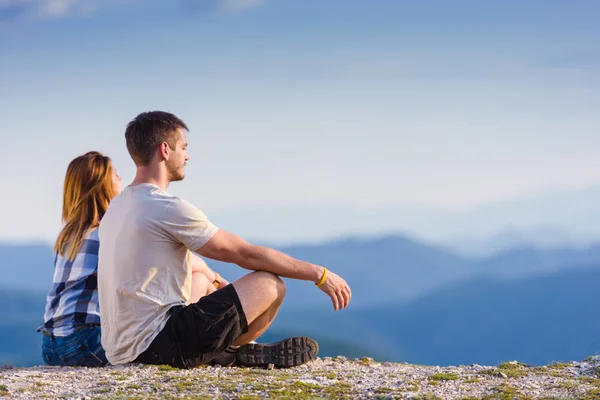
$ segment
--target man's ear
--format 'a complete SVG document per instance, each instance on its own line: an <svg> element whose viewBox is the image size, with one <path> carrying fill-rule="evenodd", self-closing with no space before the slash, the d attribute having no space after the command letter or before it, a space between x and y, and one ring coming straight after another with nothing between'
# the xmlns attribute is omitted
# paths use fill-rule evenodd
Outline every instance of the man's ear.
<svg viewBox="0 0 600 400"><path fill-rule="evenodd" d="M164 142L159 145L159 152L161 160L165 160L168 159L170 152L170 148L168 144L169 143Z"/></svg>

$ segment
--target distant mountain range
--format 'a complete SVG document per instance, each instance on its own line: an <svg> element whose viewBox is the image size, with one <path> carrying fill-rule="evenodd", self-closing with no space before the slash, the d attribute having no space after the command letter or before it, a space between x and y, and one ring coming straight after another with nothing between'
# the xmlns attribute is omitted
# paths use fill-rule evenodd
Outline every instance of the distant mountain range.
<svg viewBox="0 0 600 400"><path fill-rule="evenodd" d="M476 278L443 287L411 302L345 310L334 312L329 305L295 310L285 309L281 311L274 324L259 341L268 342L292 335L309 335L320 341L320 356L372 357L378 360L400 361L430 365L449 365L470 364L495 365L504 361L517 360L528 364L541 365L557 361L580 360L590 355L600 354L600 321L597 317L600 301L597 290L600 279L600 266L586 269L566 268L556 273L521 279ZM34 330L40 322L44 301L43 293L0 290L0 301L3 306L0 312L0 364L32 365L41 363L40 351L41 335Z"/></svg>
<svg viewBox="0 0 600 400"><path fill-rule="evenodd" d="M579 360L591 355L600 354L600 320L597 315L600 304L597 288L600 281L600 268L570 269L552 274L516 280L501 280L493 278L479 278L445 287L404 305L393 305L357 310L350 309L335 313L324 308L284 313L275 322L270 332L273 337L300 334L352 343L368 348L371 353L388 360L430 365L466 365L470 364L495 365L501 362L515 360L529 364L542 365L557 361Z"/></svg>
<svg viewBox="0 0 600 400"><path fill-rule="evenodd" d="M574 249L548 249L520 248L484 258L464 258L441 248L422 243L401 235L391 235L375 238L350 238L317 244L298 245L280 248L290 255L326 266L346 279L353 291L353 307L361 307L402 302L419 297L445 286L478 276L519 278L576 267L600 265L600 245ZM53 266L50 246L34 244L15 246L0 245L0 273L2 277L1 286L19 289L47 291L52 281ZM288 296L285 307L294 308L303 308L326 305L330 300L323 294L314 290L314 285L306 282L288 280ZM209 260L207 261L229 280L235 279L248 272L238 267Z"/></svg>
<svg viewBox="0 0 600 400"><path fill-rule="evenodd" d="M581 248L543 249L523 247L482 258L461 257L449 251L398 234L372 238L348 238L329 242L280 247L284 251L299 258L325 265L345 277L354 292L349 309L334 313L329 298L310 282L287 280L288 294L277 321L262 340L269 340L290 334L309 334L323 342L321 355L369 356L382 360L394 360L443 365L462 363L496 364L500 361L514 359L529 363L540 364L563 359L580 359L600 351L600 327L596 313L600 305L596 287L600 281L600 244ZM50 246L41 244L25 245L0 245L0 364L29 365L40 362L40 335L34 330L42 321L46 293L51 284L53 268ZM232 280L247 272L242 268L208 260L221 274Z"/></svg>

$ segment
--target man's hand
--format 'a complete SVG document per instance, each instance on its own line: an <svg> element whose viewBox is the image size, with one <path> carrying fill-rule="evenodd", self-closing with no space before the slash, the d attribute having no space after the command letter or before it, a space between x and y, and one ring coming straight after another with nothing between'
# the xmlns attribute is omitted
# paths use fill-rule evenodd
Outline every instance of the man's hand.
<svg viewBox="0 0 600 400"><path fill-rule="evenodd" d="M327 271L327 276L325 281L320 289L328 295L331 299L333 304L334 310L339 310L345 308L349 304L351 297L351 291L348 285L345 280L338 275L328 270Z"/></svg>

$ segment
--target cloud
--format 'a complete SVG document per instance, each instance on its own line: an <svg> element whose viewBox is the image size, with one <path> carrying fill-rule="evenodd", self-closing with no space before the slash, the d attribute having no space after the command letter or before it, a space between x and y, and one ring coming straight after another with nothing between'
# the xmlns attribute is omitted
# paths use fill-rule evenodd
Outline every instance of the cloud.
<svg viewBox="0 0 600 400"><path fill-rule="evenodd" d="M143 7L144 1L140 0L0 0L0 19L15 19L25 17L29 17L45 19L52 19L64 17L72 15L85 15L102 8L108 8L123 7L134 4L139 7ZM185 11L190 11L205 14L211 14L218 11L231 12L237 12L246 10L263 4L267 0L180 0L179 3ZM166 0L161 5L169 4Z"/></svg>
<svg viewBox="0 0 600 400"><path fill-rule="evenodd" d="M221 8L227 11L241 11L261 5L267 1L265 0L220 0Z"/></svg>
<svg viewBox="0 0 600 400"><path fill-rule="evenodd" d="M182 9L187 13L204 15L208 15L220 12L239 12L262 5L268 0L179 0Z"/></svg>
<svg viewBox="0 0 600 400"><path fill-rule="evenodd" d="M89 13L97 9L101 5L101 0L0 0L0 15L5 19L9 18L11 19L23 17L31 17L48 19L62 17L71 14Z"/></svg>

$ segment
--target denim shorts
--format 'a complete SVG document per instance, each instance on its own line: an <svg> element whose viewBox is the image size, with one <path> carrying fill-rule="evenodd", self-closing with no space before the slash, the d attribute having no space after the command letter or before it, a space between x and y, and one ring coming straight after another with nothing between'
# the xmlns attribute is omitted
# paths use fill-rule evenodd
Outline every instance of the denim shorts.
<svg viewBox="0 0 600 400"><path fill-rule="evenodd" d="M85 325L68 336L56 336L46 333L43 334L42 349L42 356L46 365L57 366L72 366L101 367L108 364L104 350L101 345L101 330L99 326L95 325Z"/></svg>

